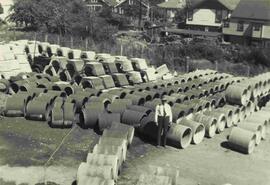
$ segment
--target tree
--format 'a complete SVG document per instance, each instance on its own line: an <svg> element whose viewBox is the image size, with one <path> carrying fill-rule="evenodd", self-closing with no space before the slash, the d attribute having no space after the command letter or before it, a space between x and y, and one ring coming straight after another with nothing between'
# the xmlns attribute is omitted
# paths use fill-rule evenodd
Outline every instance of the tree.
<svg viewBox="0 0 270 185"><path fill-rule="evenodd" d="M4 13L3 12L3 8L0 2L0 14Z"/></svg>

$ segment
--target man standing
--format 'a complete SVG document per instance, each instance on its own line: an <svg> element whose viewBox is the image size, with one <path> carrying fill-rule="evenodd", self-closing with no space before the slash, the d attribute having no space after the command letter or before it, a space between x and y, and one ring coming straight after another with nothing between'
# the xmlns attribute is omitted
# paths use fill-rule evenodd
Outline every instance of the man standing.
<svg viewBox="0 0 270 185"><path fill-rule="evenodd" d="M157 146L161 146L161 138L163 139L162 143L164 147L166 147L167 133L169 126L172 121L172 112L171 107L167 102L166 98L163 96L161 100L163 102L156 107L155 122L156 122L158 127L157 140Z"/></svg>

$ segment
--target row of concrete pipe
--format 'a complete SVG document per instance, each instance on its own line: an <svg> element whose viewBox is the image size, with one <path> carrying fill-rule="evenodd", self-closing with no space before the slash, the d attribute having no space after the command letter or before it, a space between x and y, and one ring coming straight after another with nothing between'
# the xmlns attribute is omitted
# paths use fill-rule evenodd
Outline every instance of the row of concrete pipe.
<svg viewBox="0 0 270 185"><path fill-rule="evenodd" d="M252 114L247 114L245 119L242 120L237 126L233 128L229 136L228 141L229 146L233 149L240 152L247 154L249 154L253 152L256 146L260 144L261 140L265 140L270 127L270 115L269 113L270 109L270 105L269 103L265 106L260 109L258 107L255 112L249 112ZM269 96L268 99L269 101Z"/></svg>
<svg viewBox="0 0 270 185"><path fill-rule="evenodd" d="M93 150L88 153L87 157L86 162L82 162L79 167L77 173L77 185L85 185L87 184L96 185L104 184L102 185L114 185L117 180L119 174L120 174L123 163L126 161L127 150L133 139L134 133L134 127L123 124L119 122L111 122L111 126L103 131L103 135L99 138L99 142L95 146Z"/></svg>

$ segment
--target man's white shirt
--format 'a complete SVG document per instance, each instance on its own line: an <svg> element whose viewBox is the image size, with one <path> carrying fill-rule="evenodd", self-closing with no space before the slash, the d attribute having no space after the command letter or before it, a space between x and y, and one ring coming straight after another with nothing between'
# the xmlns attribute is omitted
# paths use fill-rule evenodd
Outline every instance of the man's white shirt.
<svg viewBox="0 0 270 185"><path fill-rule="evenodd" d="M159 121L158 120L158 116L164 116L164 112L165 114L165 116L169 116L169 120L171 124L172 120L172 113L171 106L167 103L163 104L165 105L161 104L160 104L156 106L155 115L155 122Z"/></svg>

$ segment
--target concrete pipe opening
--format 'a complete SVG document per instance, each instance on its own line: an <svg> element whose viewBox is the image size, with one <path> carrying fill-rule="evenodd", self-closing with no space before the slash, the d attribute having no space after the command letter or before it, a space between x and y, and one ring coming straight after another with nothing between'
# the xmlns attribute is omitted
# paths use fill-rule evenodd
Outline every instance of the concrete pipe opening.
<svg viewBox="0 0 270 185"><path fill-rule="evenodd" d="M188 147L190 145L192 138L192 132L191 128L183 125L178 124L174 124L170 129L168 132L167 136L169 141L170 142L174 145L183 149Z"/></svg>
<svg viewBox="0 0 270 185"><path fill-rule="evenodd" d="M71 64L66 64L66 68L72 78L74 76L76 71L73 65Z"/></svg>
<svg viewBox="0 0 270 185"><path fill-rule="evenodd" d="M231 149L241 152L245 154L249 154L253 152L255 148L255 144L256 136L253 132L240 128L236 127L234 127L231 132L229 136L228 143Z"/></svg>

